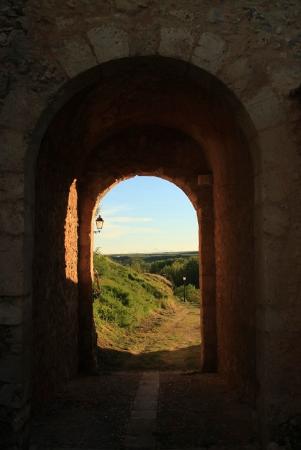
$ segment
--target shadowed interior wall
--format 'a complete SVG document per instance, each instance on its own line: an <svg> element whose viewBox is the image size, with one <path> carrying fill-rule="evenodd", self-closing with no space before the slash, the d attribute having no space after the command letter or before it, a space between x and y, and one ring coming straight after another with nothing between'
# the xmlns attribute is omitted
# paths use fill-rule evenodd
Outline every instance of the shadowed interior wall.
<svg viewBox="0 0 301 450"><path fill-rule="evenodd" d="M33 394L35 405L39 402L50 397L69 379L77 373L78 363L78 290L77 267L78 246L77 225L77 190L76 183L71 176L67 166L57 164L55 143L46 137L42 145L47 145L54 158L43 159L43 151L39 160L36 184L35 251L34 266L34 305L33 312L34 324L33 347L34 365Z"/></svg>
<svg viewBox="0 0 301 450"><path fill-rule="evenodd" d="M99 75L92 74L94 82L79 93L58 113L46 135L41 151L37 174L36 267L43 261L47 261L51 270L51 288L45 301L44 292L45 286L42 281L35 288L36 317L42 317L41 323L36 323L39 338L35 340L39 364L38 374L44 373L45 368L52 367L54 384L58 382L61 371L67 376L75 371L76 356L77 340L76 330L77 320L72 323L73 334L68 329L72 315L77 309L77 285L66 278L66 261L64 234L69 189L74 179L80 180L80 187L89 176L89 162L97 155L99 189L84 197L90 206L89 222L97 194L124 177L140 172L160 175L181 181L191 201L199 208L205 195L203 186L199 184L199 175L204 174L203 161L207 172L213 173L213 197L216 247L217 327L219 371L250 398L255 393L255 334L254 323L255 309L253 263L253 171L248 148L248 131L245 125L248 121L242 108L231 93L217 79L190 65L166 58L135 58L102 65ZM148 132L144 129L138 138L134 135L134 145L128 144L125 152L119 142L107 147L103 144L126 130L148 126L166 128L171 135L177 131L195 142L194 158L183 153L177 145L175 149L165 141L164 150L156 154L156 142L149 139ZM90 257L84 260L86 280L91 279ZM50 333L69 334L64 345ZM91 320L85 321L80 314L81 334L85 323L91 328ZM53 364L58 354L65 364ZM44 312L50 303L53 313L49 316ZM68 217L76 223L76 213L75 209ZM208 273L207 286L216 281ZM48 235L47 247L43 249L44 243L43 233ZM89 301L83 296L79 302ZM50 216L44 214L51 209Z"/></svg>

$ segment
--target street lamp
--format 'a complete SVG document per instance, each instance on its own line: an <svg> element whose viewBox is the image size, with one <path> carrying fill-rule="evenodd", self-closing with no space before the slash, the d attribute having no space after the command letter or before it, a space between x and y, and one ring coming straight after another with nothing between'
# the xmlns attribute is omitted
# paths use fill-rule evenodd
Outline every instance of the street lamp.
<svg viewBox="0 0 301 450"><path fill-rule="evenodd" d="M99 214L97 218L96 219L96 226L97 230L93 232L95 233L99 233L103 227L104 221L100 214Z"/></svg>
<svg viewBox="0 0 301 450"><path fill-rule="evenodd" d="M184 299L183 299L185 303L186 301L186 276L183 276L183 280L184 290Z"/></svg>

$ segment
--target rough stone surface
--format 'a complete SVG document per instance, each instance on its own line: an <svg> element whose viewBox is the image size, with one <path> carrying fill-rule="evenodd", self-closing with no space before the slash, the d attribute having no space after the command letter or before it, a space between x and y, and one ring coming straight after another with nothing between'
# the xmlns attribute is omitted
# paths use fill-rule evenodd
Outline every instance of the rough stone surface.
<svg viewBox="0 0 301 450"><path fill-rule="evenodd" d="M192 62L201 68L210 72L211 73L216 74L222 65L223 63L223 55L225 51L225 41L219 36L209 32L207 32L202 34L193 52L192 58Z"/></svg>
<svg viewBox="0 0 301 450"><path fill-rule="evenodd" d="M0 123L3 127L12 128L25 132L28 131L34 127L43 111L44 106L41 101L41 97L36 93L28 90L23 86L14 91L10 91L0 112Z"/></svg>
<svg viewBox="0 0 301 450"><path fill-rule="evenodd" d="M7 234L0 235L0 260L1 264L0 279L0 296L18 296L24 294L24 281L23 276L24 272L23 249L23 243L22 236L14 236L6 229Z"/></svg>
<svg viewBox="0 0 301 450"><path fill-rule="evenodd" d="M161 35L159 51L160 55L166 56L183 59L189 59L192 49L193 42L194 40L193 35L190 30L186 30L179 28L161 28Z"/></svg>
<svg viewBox="0 0 301 450"><path fill-rule="evenodd" d="M235 93L239 96L245 91L250 83L251 85L254 74L253 68L251 64L250 60L244 57L240 57L232 63L226 66L223 72L223 81L233 89L234 89Z"/></svg>
<svg viewBox="0 0 301 450"><path fill-rule="evenodd" d="M23 313L22 309L23 299L20 297L0 297L0 323L4 325L18 325L22 323L23 317Z"/></svg>
<svg viewBox="0 0 301 450"><path fill-rule="evenodd" d="M11 201L20 200L24 198L24 174L22 173L6 172L0 173L0 193L2 201Z"/></svg>
<svg viewBox="0 0 301 450"><path fill-rule="evenodd" d="M280 103L277 97L271 89L267 87L265 87L258 92L255 97L249 100L247 104L247 109L257 129L260 130L273 127L282 123L285 122L285 114L283 108Z"/></svg>
<svg viewBox="0 0 301 450"><path fill-rule="evenodd" d="M66 266L65 255L71 260L76 260L76 249L64 246L65 230L70 242L76 235L76 207L71 207L66 223L69 187L79 174L76 167L84 168L91 147L128 126L149 123L180 130L197 140L205 155L213 180L215 219L219 345L220 369L226 373L246 374L253 371L256 352L256 389L259 420L267 442L278 442L272 435L278 428L300 412L300 355L296 342L300 341L301 213L300 207L301 177L300 85L301 57L300 31L301 5L297 0L278 1L273 8L267 0L212 3L196 1L120 0L107 2L44 0L3 0L0 6L0 127L1 139L0 162L0 200L1 204L0 243L0 318L4 326L15 326L23 317L24 334L23 365L30 360L30 347L26 340L32 328L30 302L23 303L21 319L18 298L25 298L31 289L32 255L38 241L37 226L32 236L36 216L42 230L41 235L51 264L39 264L35 271L41 275L40 295L41 305L52 299L48 320L42 313L40 341L50 350L40 354L50 380L69 378L77 369L77 285L76 261ZM28 407L19 409L13 401L13 389L4 387L5 404L0 411L1 423L5 428L5 445L15 449L26 446ZM147 66L148 78L136 76L137 66L109 64L95 71L92 79L83 74L94 65L130 56L159 55L185 61L177 81L173 85L176 68L175 60L169 60L169 68L158 81L154 62ZM103 81L95 105L89 109L86 93L101 80ZM51 155L46 162L45 173L37 162L42 140ZM193 202L197 204L199 194L188 174L184 184ZM11 366L9 356L0 363L13 380L20 370L19 365ZM124 173L103 164L108 172L103 174L104 185ZM68 114L73 119L69 126L59 111L73 97ZM217 76L229 89L207 74L196 73L187 61ZM161 168L169 166L171 158L155 168L158 176L171 176ZM186 158L179 156L177 176L185 171ZM56 125L51 140L44 136L56 117ZM249 264L255 250L255 283ZM114 150L120 155L120 167L127 168L128 158ZM40 173L41 187L34 193L36 173ZM43 189L48 184L48 196L43 210ZM191 104L207 105L201 114ZM187 88L195 83L194 95L187 96ZM246 351L245 344L256 342L256 348ZM93 347L93 333L89 333L88 349ZM255 175L253 182L245 181L249 172ZM251 155L250 159L242 157L248 147ZM30 397L24 386L24 401ZM78 130L70 139L70 129ZM91 316L87 322L91 331ZM66 81L77 76L77 81ZM66 283L66 274L72 282ZM91 116L99 118L89 122ZM289 424L285 430L295 428Z"/></svg>
<svg viewBox="0 0 301 450"><path fill-rule="evenodd" d="M24 135L19 131L12 129L1 128L1 148L2 150L0 154L1 167L1 171L7 171L11 173L18 170L19 176L23 173L24 169L24 161L26 150L26 143ZM8 190L10 181L9 180L7 188L3 185L2 189ZM10 195L8 192L4 196Z"/></svg>
<svg viewBox="0 0 301 450"><path fill-rule="evenodd" d="M127 33L121 29L113 25L103 25L92 29L88 31L88 37L96 55L99 64L113 59L123 58L129 56L129 47Z"/></svg>
<svg viewBox="0 0 301 450"><path fill-rule="evenodd" d="M58 59L65 70L69 76L71 78L88 69L98 64L97 63L96 59L92 52L92 51L87 42L83 39L78 39L71 41L64 41L62 46L61 46L56 50L53 51L57 54Z"/></svg>
<svg viewBox="0 0 301 450"><path fill-rule="evenodd" d="M130 40L130 56L142 56L146 54L157 54L160 41L160 30L158 26L154 30L154 28L137 27L135 39Z"/></svg>

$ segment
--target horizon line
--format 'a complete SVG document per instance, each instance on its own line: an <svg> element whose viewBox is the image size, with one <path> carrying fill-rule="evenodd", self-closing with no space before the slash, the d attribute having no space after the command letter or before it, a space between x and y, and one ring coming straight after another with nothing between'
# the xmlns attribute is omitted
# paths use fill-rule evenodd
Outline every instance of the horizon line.
<svg viewBox="0 0 301 450"><path fill-rule="evenodd" d="M131 252L109 253L102 253L106 256L110 256L127 255L152 255L165 254L184 253L197 253L199 252L198 248L197 250L187 250L167 251L162 251L150 252L144 251L146 252L140 251L142 252ZM93 250L96 251L97 251L97 249Z"/></svg>

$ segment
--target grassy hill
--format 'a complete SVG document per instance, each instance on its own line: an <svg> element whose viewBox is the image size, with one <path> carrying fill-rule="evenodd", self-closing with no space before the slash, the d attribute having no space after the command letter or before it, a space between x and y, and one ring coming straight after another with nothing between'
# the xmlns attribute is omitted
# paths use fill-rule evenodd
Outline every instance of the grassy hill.
<svg viewBox="0 0 301 450"><path fill-rule="evenodd" d="M132 267L118 263L107 257L95 253L94 258L95 277L94 288L94 318L98 337L99 357L102 366L113 368L134 369L138 368L144 370L157 368L164 369L198 369L200 360L200 335L199 308L192 302L184 303L174 296L171 282L159 274L143 273L137 271Z"/></svg>
<svg viewBox="0 0 301 450"><path fill-rule="evenodd" d="M95 279L94 282L94 301L93 305L94 315L97 330L110 329L110 334L122 334L122 329L132 329L136 327L148 316L154 311L172 308L174 301L173 290L170 282L163 277L155 274L145 274L137 272L133 268L122 265L113 261L108 257L106 257L95 253L94 258Z"/></svg>

